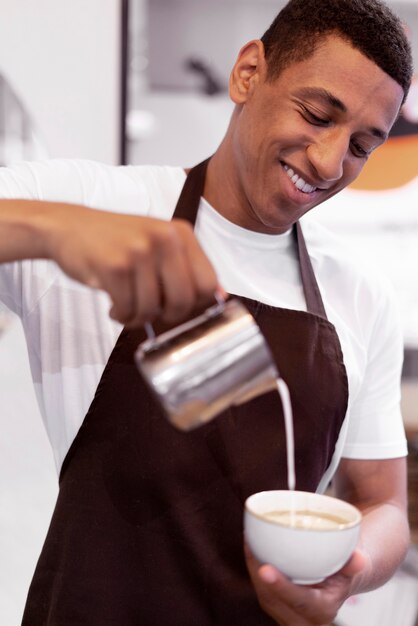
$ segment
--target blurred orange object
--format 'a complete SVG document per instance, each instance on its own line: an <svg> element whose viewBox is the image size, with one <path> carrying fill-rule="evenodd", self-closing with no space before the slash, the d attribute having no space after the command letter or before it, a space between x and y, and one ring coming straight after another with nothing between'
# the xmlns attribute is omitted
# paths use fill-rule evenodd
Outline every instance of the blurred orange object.
<svg viewBox="0 0 418 626"><path fill-rule="evenodd" d="M356 180L351 186L352 189L365 190L373 191L391 189L404 186L418 176L418 135L409 135L411 136L395 137L391 138L382 146L372 154L362 172Z"/></svg>

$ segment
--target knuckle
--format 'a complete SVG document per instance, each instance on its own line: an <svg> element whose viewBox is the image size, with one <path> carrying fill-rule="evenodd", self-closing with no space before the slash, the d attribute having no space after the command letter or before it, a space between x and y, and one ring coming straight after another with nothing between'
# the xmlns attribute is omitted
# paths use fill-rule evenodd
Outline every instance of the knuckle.
<svg viewBox="0 0 418 626"><path fill-rule="evenodd" d="M302 614L306 612L308 607L307 606L306 602L302 601L297 601L292 603L292 609L299 613L303 613Z"/></svg>
<svg viewBox="0 0 418 626"><path fill-rule="evenodd" d="M104 269L111 275L122 278L124 277L131 276L135 271L135 267L150 258L152 251L152 246L146 241L136 241L131 244L117 256L107 262L107 267Z"/></svg>
<svg viewBox="0 0 418 626"><path fill-rule="evenodd" d="M142 305L140 311L137 312L137 316L143 321L141 322L151 321L158 317L161 313L161 307L157 303L154 305Z"/></svg>
<svg viewBox="0 0 418 626"><path fill-rule="evenodd" d="M128 255L131 263L134 264L145 260L149 258L152 254L153 248L150 241L144 238L140 238L135 240L130 246Z"/></svg>
<svg viewBox="0 0 418 626"><path fill-rule="evenodd" d="M164 227L160 229L159 235L161 243L171 243L176 240L177 234L173 222L166 222L168 223L164 223Z"/></svg>
<svg viewBox="0 0 418 626"><path fill-rule="evenodd" d="M119 304L117 304L112 307L111 313L111 317L116 320L123 324L124 324L128 323L131 319L132 317L132 313L129 309L124 307Z"/></svg>
<svg viewBox="0 0 418 626"><path fill-rule="evenodd" d="M125 324L127 328L133 329L141 327L145 324L145 322L150 320L143 319L139 316L134 316L129 318L129 320L125 321Z"/></svg>
<svg viewBox="0 0 418 626"><path fill-rule="evenodd" d="M129 276L132 272L132 268L131 264L127 258L122 258L109 263L108 268L105 268L106 273L111 277L116 280L122 280Z"/></svg>
<svg viewBox="0 0 418 626"><path fill-rule="evenodd" d="M169 309L165 309L163 315L163 320L169 323L174 323L182 321L187 315L191 310L189 307L170 307Z"/></svg>
<svg viewBox="0 0 418 626"><path fill-rule="evenodd" d="M192 310L192 303L189 301L184 301L180 302L172 303L165 307L163 315L163 319L169 323L173 323L178 322L185 318Z"/></svg>
<svg viewBox="0 0 418 626"><path fill-rule="evenodd" d="M203 290L203 295L208 298L213 297L218 285L218 281L216 275L214 274L209 276L208 277L204 284L202 288Z"/></svg>
<svg viewBox="0 0 418 626"><path fill-rule="evenodd" d="M190 245L190 240L195 237L193 227L188 221L180 219L181 220L172 220L171 225L171 235L173 238L173 240L178 246L183 247Z"/></svg>
<svg viewBox="0 0 418 626"><path fill-rule="evenodd" d="M158 248L160 252L166 255L172 254L176 250L182 246L182 238L180 233L176 227L172 222L168 222L159 230L157 244Z"/></svg>
<svg viewBox="0 0 418 626"><path fill-rule="evenodd" d="M188 236L190 236L194 231L192 224L188 221L184 219L174 218L171 222L173 229L177 230L182 233L183 233Z"/></svg>

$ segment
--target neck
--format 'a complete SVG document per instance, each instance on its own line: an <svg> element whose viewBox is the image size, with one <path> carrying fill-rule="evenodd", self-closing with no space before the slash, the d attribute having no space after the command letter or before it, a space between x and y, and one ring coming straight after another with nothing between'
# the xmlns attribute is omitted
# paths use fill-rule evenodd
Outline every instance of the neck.
<svg viewBox="0 0 418 626"><path fill-rule="evenodd" d="M232 132L233 122L232 120L230 126L222 142L210 160L208 166L204 190L204 197L214 209L230 221L238 225L251 230L258 230L252 216L252 212L242 188L238 174L236 164L236 156L233 149Z"/></svg>

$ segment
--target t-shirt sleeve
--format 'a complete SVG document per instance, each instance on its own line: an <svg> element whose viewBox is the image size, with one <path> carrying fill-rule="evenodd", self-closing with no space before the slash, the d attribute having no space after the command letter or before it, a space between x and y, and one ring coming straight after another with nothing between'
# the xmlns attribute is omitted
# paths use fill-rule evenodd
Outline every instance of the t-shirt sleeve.
<svg viewBox="0 0 418 626"><path fill-rule="evenodd" d="M369 315L374 317L370 334L367 339L366 360L364 374L360 388L355 397L350 399L348 429L342 456L355 459L376 459L401 457L407 455L407 446L400 405L401 397L401 388L400 383L403 359L403 340L401 319L393 290L385 284L379 291L379 298L375 298L373 306L369 305Z"/></svg>
<svg viewBox="0 0 418 626"><path fill-rule="evenodd" d="M140 215L146 215L149 209L149 196L140 167L126 166L115 166L86 160L68 159L52 159L44 161L20 163L8 168L0 168L0 198L33 199L83 205L98 209L124 213L134 213Z"/></svg>
<svg viewBox="0 0 418 626"><path fill-rule="evenodd" d="M146 215L149 211L149 195L139 169L128 166L113 166L86 160L55 159L37 162L24 162L8 167L0 168L0 199L42 200L84 205L92 208L130 214ZM39 300L55 276L57 269L53 262L29 261L0 264L0 302L12 311L21 316ZM33 278L40 275L38 282Z"/></svg>
<svg viewBox="0 0 418 626"><path fill-rule="evenodd" d="M31 170L28 166L23 163L9 168L4 167L0 168L0 199L26 199L24 200L37 199L39 196L39 191L36 179ZM13 312L20 316L22 315L22 263L16 262L0 264L0 302Z"/></svg>

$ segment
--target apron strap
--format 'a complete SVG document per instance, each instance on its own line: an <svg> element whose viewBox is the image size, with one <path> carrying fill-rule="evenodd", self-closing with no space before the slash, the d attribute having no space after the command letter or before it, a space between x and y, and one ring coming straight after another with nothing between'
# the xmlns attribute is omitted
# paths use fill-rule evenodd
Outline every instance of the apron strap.
<svg viewBox="0 0 418 626"><path fill-rule="evenodd" d="M314 273L312 265L303 235L301 226L299 220L292 229L297 243L300 268L304 293L307 305L307 309L311 313L327 319L327 317L321 294Z"/></svg>
<svg viewBox="0 0 418 626"><path fill-rule="evenodd" d="M188 174L177 203L173 217L180 219L188 220L194 227L196 219L201 196L203 195L207 167L210 159L208 158L191 169Z"/></svg>

